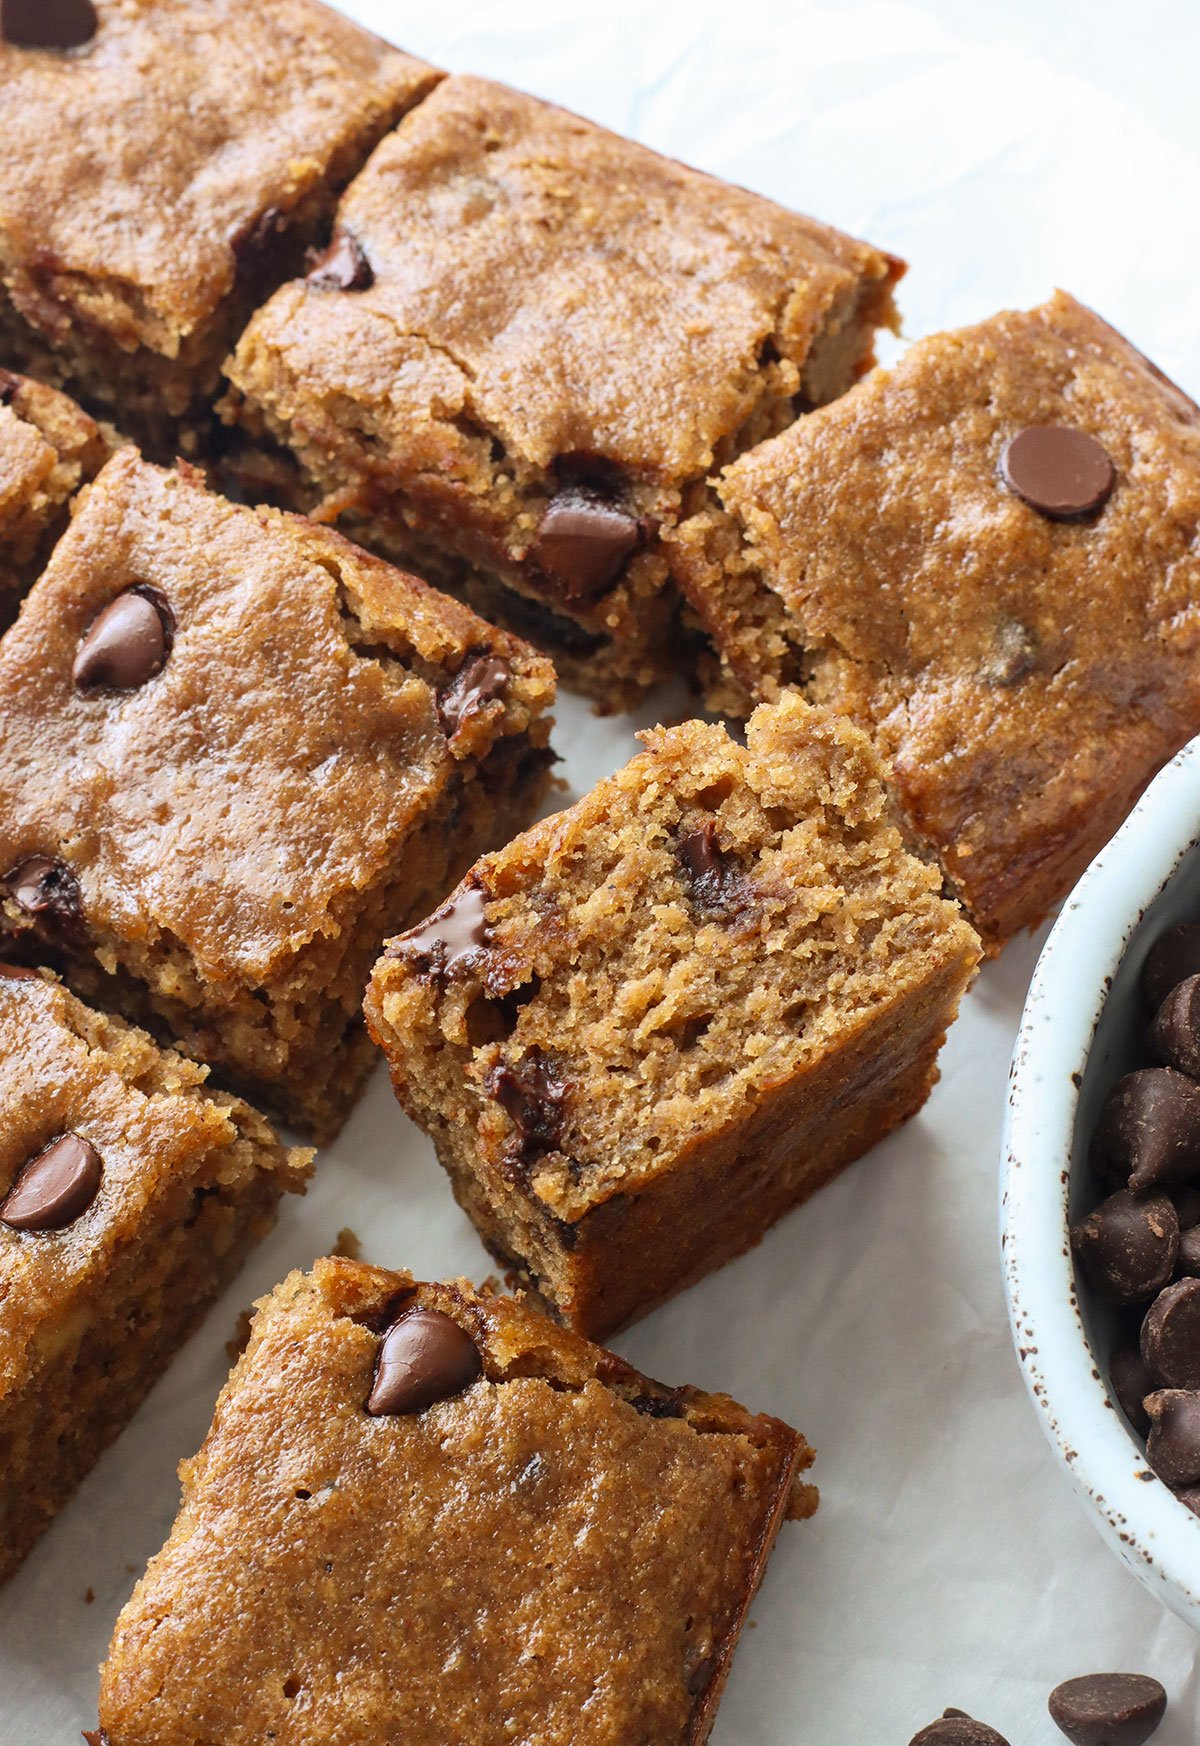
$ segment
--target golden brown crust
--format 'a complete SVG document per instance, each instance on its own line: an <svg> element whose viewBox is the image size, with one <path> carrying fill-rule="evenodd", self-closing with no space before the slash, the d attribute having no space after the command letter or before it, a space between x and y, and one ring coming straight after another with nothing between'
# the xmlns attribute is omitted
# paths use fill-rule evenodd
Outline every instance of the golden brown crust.
<svg viewBox="0 0 1200 1746"><path fill-rule="evenodd" d="M67 518L69 501L82 484L93 477L112 451L111 432L106 432L66 395L22 375L0 369L0 630L14 613L24 588L33 580Z"/></svg>
<svg viewBox="0 0 1200 1746"><path fill-rule="evenodd" d="M789 682L855 716L875 733L914 832L934 848L992 948L1041 917L1103 843L1158 767L1200 727L1200 569L1194 547L1200 512L1200 413L1129 344L1088 310L1061 292L1045 306L916 343L893 369L877 371L836 405L819 411L732 465L716 485L716 502L679 531L675 571L743 695L771 696ZM1065 423L1096 436L1116 466L1118 484L1103 510L1089 522L1050 521L1009 491L1000 474L1001 449L1022 427Z"/></svg>
<svg viewBox="0 0 1200 1746"><path fill-rule="evenodd" d="M290 1278L260 1305L249 1346L221 1397L206 1445L183 1469L184 1503L173 1532L120 1619L102 1678L100 1719L115 1746L192 1746L200 1738L243 1746L271 1737L317 1746L353 1716L359 1746L495 1746L517 1737L548 1746L627 1746L633 1739L694 1746L705 1740L741 1623L789 1501L795 1472L812 1454L789 1427L698 1391L667 1389L548 1323L518 1301L476 1293L463 1281L433 1286L347 1260L329 1260ZM459 1323L480 1348L484 1375L465 1392L410 1416L371 1418L364 1411L383 1328L401 1306L437 1309Z"/></svg>

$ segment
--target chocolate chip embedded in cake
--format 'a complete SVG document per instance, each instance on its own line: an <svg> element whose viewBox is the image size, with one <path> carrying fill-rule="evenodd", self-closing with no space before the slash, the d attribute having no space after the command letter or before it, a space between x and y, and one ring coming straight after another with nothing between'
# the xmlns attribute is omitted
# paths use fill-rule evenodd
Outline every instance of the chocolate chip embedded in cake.
<svg viewBox="0 0 1200 1746"><path fill-rule="evenodd" d="M172 457L177 451L175 420L184 417L192 441L206 423L222 359L256 304L301 265L305 248L323 235L337 197L381 136L436 83L437 73L311 0L138 0L6 0L0 15L0 117L5 145L0 161L0 355L104 408L125 431Z"/></svg>
<svg viewBox="0 0 1200 1746"><path fill-rule="evenodd" d="M674 573L717 653L713 701L738 714L790 685L857 718L893 765L897 792L914 836L934 850L991 949L1044 915L1113 832L1151 777L1200 727L1200 558L1192 535L1200 517L1200 411L1125 340L1090 311L1060 292L1046 305L919 341L901 359L727 466L695 513L666 535Z"/></svg>
<svg viewBox="0 0 1200 1746"><path fill-rule="evenodd" d="M360 1017L361 989L387 934L427 913L477 855L526 822L547 776L551 664L456 603L307 521L234 505L204 489L194 474L160 471L125 449L100 473L0 651L0 931L22 955L60 963L85 995L164 1032L301 1127L329 1135L351 1106L373 1058Z"/></svg>
<svg viewBox="0 0 1200 1746"><path fill-rule="evenodd" d="M908 854L890 817L882 769L858 728L793 696L754 715L744 749L720 727L694 722L646 734L647 750L577 804L477 863L452 900L418 929L390 943L367 992L368 1023L388 1056L399 1101L432 1137L458 1197L495 1253L522 1272L567 1324L596 1336L619 1326L758 1241L771 1223L921 1106L935 1078L938 1049L978 959L978 941L930 867Z"/></svg>
<svg viewBox="0 0 1200 1746"><path fill-rule="evenodd" d="M667 1389L539 1316L522 1302L340 1260L322 1260L310 1275L294 1274L259 1305L248 1345L223 1393L204 1447L183 1469L184 1501L177 1523L120 1617L101 1679L99 1722L119 1746L211 1739L233 1746L286 1738L296 1746L325 1746L352 1714L356 1746L521 1740L544 1746L627 1746L638 1740L704 1746L745 1617L784 1517L812 1514L816 1494L796 1479L812 1452L788 1426L692 1388Z"/></svg>
<svg viewBox="0 0 1200 1746"><path fill-rule="evenodd" d="M90 1010L53 980L0 969L0 1448L0 1579L10 1573L110 1440L120 1431L174 1352L233 1273L245 1252L268 1229L281 1193L303 1190L310 1153L286 1150L253 1108L205 1086L206 1069L154 1044L146 1034Z"/></svg>
<svg viewBox="0 0 1200 1746"><path fill-rule="evenodd" d="M332 250L256 314L232 358L225 416L288 447L365 542L465 591L475 606L552 649L564 674L612 708L680 660L659 533L677 519L712 467L845 388L870 360L876 326L893 324L892 288L901 265L876 249L669 160L547 104L475 77L452 76L382 143L341 202Z"/></svg>

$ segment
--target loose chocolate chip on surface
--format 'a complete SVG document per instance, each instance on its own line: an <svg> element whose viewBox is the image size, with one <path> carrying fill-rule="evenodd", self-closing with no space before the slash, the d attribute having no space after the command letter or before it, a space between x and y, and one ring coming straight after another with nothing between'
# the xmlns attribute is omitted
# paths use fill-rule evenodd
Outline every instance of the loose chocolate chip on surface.
<svg viewBox="0 0 1200 1746"><path fill-rule="evenodd" d="M89 1208L98 1193L102 1176L102 1162L94 1146L74 1133L60 1135L22 1167L0 1208L0 1221L17 1231L35 1233L57 1231L74 1222Z"/></svg>
<svg viewBox="0 0 1200 1746"><path fill-rule="evenodd" d="M1200 1077L1200 973L1184 979L1172 989L1161 1004L1152 1023L1150 1035L1152 1046L1163 1061L1195 1078Z"/></svg>
<svg viewBox="0 0 1200 1746"><path fill-rule="evenodd" d="M558 1070L539 1048L534 1047L515 1064L503 1063L492 1069L487 1082L488 1090L510 1117L514 1125L519 1156L526 1160L557 1148L561 1140L567 1088Z"/></svg>
<svg viewBox="0 0 1200 1746"><path fill-rule="evenodd" d="M452 737L464 721L485 704L502 696L512 674L511 666L502 658L479 651L467 660L442 693L439 702L439 712L445 732Z"/></svg>
<svg viewBox="0 0 1200 1746"><path fill-rule="evenodd" d="M1200 1228L1193 1226L1181 1232L1176 1267L1177 1274L1183 1277L1200 1277Z"/></svg>
<svg viewBox="0 0 1200 1746"><path fill-rule="evenodd" d="M0 40L14 47L66 50L83 46L93 38L98 28L98 16L92 0L0 0Z"/></svg>
<svg viewBox="0 0 1200 1746"><path fill-rule="evenodd" d="M1109 1302L1130 1307L1147 1301L1169 1283L1175 1270L1181 1240L1175 1206L1164 1193L1139 1200L1125 1190L1110 1196L1071 1231L1071 1244L1092 1286Z"/></svg>
<svg viewBox="0 0 1200 1746"><path fill-rule="evenodd" d="M312 259L307 277L307 283L312 289L334 291L359 291L369 289L374 283L374 271L359 241L348 231L338 229L325 251Z"/></svg>
<svg viewBox="0 0 1200 1746"><path fill-rule="evenodd" d="M1167 1389L1158 1391L1148 1396L1145 1404L1151 1423L1147 1446L1147 1460L1154 1471L1169 1487L1180 1488L1200 1485L1200 1392Z"/></svg>
<svg viewBox="0 0 1200 1746"><path fill-rule="evenodd" d="M1186 1278L1160 1292L1147 1313L1141 1331L1141 1350L1148 1368L1159 1385L1169 1389L1200 1389L1200 1279Z"/></svg>
<svg viewBox="0 0 1200 1746"><path fill-rule="evenodd" d="M158 590L138 585L121 593L97 615L79 646L71 673L76 689L84 693L99 690L127 691L140 687L161 670L169 656L173 640L174 620L169 604Z"/></svg>
<svg viewBox="0 0 1200 1746"><path fill-rule="evenodd" d="M409 958L440 975L445 975L460 963L487 949L490 937L486 917L486 895L480 887L473 885L467 887L419 926L390 943L388 955Z"/></svg>
<svg viewBox="0 0 1200 1746"><path fill-rule="evenodd" d="M60 933L72 933L82 918L82 905L78 883L72 871L61 861L46 856L31 856L6 874L3 881L12 899L23 912L36 920L45 922Z"/></svg>
<svg viewBox="0 0 1200 1746"><path fill-rule="evenodd" d="M1186 1487L1177 1490L1175 1494L1179 1501L1195 1515L1200 1517L1200 1487Z"/></svg>
<svg viewBox="0 0 1200 1746"><path fill-rule="evenodd" d="M1166 1692L1159 1682L1146 1676L1127 1674L1097 1674L1075 1678L1058 1686L1050 1695L1048 1706L1053 1721L1075 1746L1143 1746L1160 1724L1166 1709Z"/></svg>
<svg viewBox="0 0 1200 1746"><path fill-rule="evenodd" d="M1166 997L1177 984L1194 975L1200 974L1200 923L1183 923L1169 930L1158 938L1151 947L1144 963L1141 979L1143 996L1150 1011L1157 1012Z"/></svg>
<svg viewBox="0 0 1200 1746"><path fill-rule="evenodd" d="M949 1708L941 1718L920 1731L910 1742L910 1746L1008 1746L1008 1742L992 1728L971 1718L964 1712Z"/></svg>
<svg viewBox="0 0 1200 1746"><path fill-rule="evenodd" d="M1135 1193L1200 1173L1200 1086L1172 1067L1139 1069L1120 1079L1103 1105L1096 1137L1111 1161L1129 1170L1128 1188Z"/></svg>
<svg viewBox="0 0 1200 1746"><path fill-rule="evenodd" d="M1005 482L1025 503L1052 520L1072 520L1092 514L1103 506L1114 487L1116 475L1111 459L1097 440L1081 430L1062 425L1025 428L1007 443L1001 457L1001 469Z"/></svg>
<svg viewBox="0 0 1200 1746"><path fill-rule="evenodd" d="M1143 1404L1147 1396L1154 1391L1156 1385L1146 1365L1139 1348L1131 1345L1117 1348L1113 1351L1110 1362L1110 1379L1120 1407L1134 1428L1143 1436L1149 1431L1150 1421Z"/></svg>
<svg viewBox="0 0 1200 1746"><path fill-rule="evenodd" d="M572 487L556 496L543 513L531 554L542 574L556 585L563 599L570 604L590 603L614 586L639 540L639 525L635 516L600 497Z"/></svg>
<svg viewBox="0 0 1200 1746"><path fill-rule="evenodd" d="M699 827L677 840L676 852L694 900L701 907L714 910L728 910L740 907L748 896L747 884L740 867L722 848L718 840L715 822L707 817Z"/></svg>
<svg viewBox="0 0 1200 1746"><path fill-rule="evenodd" d="M404 1313L383 1337L366 1411L374 1416L418 1415L433 1404L465 1391L482 1373L482 1362L477 1346L452 1318L437 1310L417 1309Z"/></svg>

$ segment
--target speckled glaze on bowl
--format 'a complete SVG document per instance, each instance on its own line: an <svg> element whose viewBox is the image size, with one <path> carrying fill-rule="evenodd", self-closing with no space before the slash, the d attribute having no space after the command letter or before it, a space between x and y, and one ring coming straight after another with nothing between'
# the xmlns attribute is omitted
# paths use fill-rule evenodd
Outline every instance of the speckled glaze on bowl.
<svg viewBox="0 0 1200 1746"><path fill-rule="evenodd" d="M1108 1385L1108 1360L1116 1335L1116 1317L1076 1277L1067 1231L1100 1197L1087 1161L1088 1146L1102 1100L1120 1074L1144 1063L1139 978L1146 953L1156 936L1177 922L1200 918L1200 740L1195 740L1160 773L1124 825L1088 869L1066 903L1042 953L1027 997L1011 1070L1001 1172L1001 1244L1012 1334L1025 1381L1046 1435L1098 1527L1118 1555L1163 1602L1200 1630L1200 1521L1148 1470L1143 1445L1126 1421Z"/></svg>

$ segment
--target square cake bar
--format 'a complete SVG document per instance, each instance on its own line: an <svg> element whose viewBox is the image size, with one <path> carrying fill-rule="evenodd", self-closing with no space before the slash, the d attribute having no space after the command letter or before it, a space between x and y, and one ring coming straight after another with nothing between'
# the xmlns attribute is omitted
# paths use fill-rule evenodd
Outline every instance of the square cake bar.
<svg viewBox="0 0 1200 1746"><path fill-rule="evenodd" d="M311 1154L282 1147L266 1121L248 1105L205 1087L206 1070L117 1020L89 1010L53 980L0 964L0 1580L9 1575L109 1442L120 1432L171 1357L271 1222L283 1191L302 1192Z"/></svg>
<svg viewBox="0 0 1200 1746"><path fill-rule="evenodd" d="M734 462L717 482L708 506L673 535L675 573L722 658L726 682L714 700L734 710L793 686L856 717L890 763L910 831L935 852L991 949L1043 917L1107 840L1156 770L1200 729L1200 411L1117 332L1062 292L1044 306L917 342L893 369L877 371L843 398Z"/></svg>
<svg viewBox="0 0 1200 1746"><path fill-rule="evenodd" d="M935 1079L937 1053L978 960L978 942L932 869L908 853L890 816L879 763L858 728L791 695L753 715L745 749L718 727L694 722L645 734L647 749L578 803L477 864L443 908L390 946L375 970L367 1002L368 1023L387 1054L400 1103L432 1137L459 1199L496 1255L519 1270L567 1325L595 1336L615 1329L757 1242L773 1222L921 1107Z"/></svg>
<svg viewBox="0 0 1200 1746"><path fill-rule="evenodd" d="M167 449L179 416L196 410L217 389L220 362L256 303L302 263L304 248L320 238L338 196L383 134L439 76L313 0L81 0L70 6L39 0L5 0L0 31L0 357L77 392L89 406L109 410L128 433Z"/></svg>
<svg viewBox="0 0 1200 1746"><path fill-rule="evenodd" d="M463 586L474 605L551 649L564 673L614 707L670 664L672 618L659 532L677 520L711 469L793 419L798 407L839 395L870 360L876 325L894 323L892 287L902 265L876 249L676 163L543 102L476 77L448 78L378 148L339 206L333 245L305 279L285 285L251 322L228 368L234 386L225 415L287 447L354 536L442 582Z"/></svg>
<svg viewBox="0 0 1200 1746"><path fill-rule="evenodd" d="M202 1451L182 1468L184 1503L172 1533L120 1617L101 1679L100 1723L110 1746L226 1746L435 1743L439 1746L702 1746L708 1735L739 1632L783 1518L811 1514L816 1495L795 1478L812 1453L789 1427L718 1396L655 1384L612 1355L554 1327L519 1301L346 1261L324 1260L307 1276L295 1273L259 1305L248 1347L222 1394Z"/></svg>
<svg viewBox="0 0 1200 1746"><path fill-rule="evenodd" d="M429 910L477 855L526 821L548 774L549 662L421 583L303 519L235 505L207 491L192 470L161 471L127 449L114 456L91 486L0 650L0 926L28 958L53 962L84 995L164 1032L236 1086L253 1086L276 1113L321 1137L334 1133L360 1088L372 1055L359 1016L363 988L385 936Z"/></svg>
<svg viewBox="0 0 1200 1746"><path fill-rule="evenodd" d="M0 370L0 631L14 617L25 589L35 578L68 516L70 500L81 485L94 476L111 452L109 436L67 396L11 371Z"/></svg>

